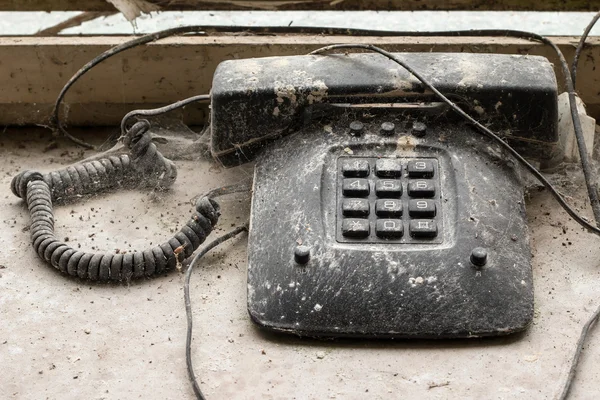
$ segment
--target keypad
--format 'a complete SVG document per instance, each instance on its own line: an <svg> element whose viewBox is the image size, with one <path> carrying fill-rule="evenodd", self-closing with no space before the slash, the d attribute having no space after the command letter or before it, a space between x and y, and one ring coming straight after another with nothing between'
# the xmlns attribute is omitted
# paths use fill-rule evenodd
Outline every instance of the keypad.
<svg viewBox="0 0 600 400"><path fill-rule="evenodd" d="M440 196L439 161L434 158L399 158L351 157L343 156L337 160L338 188L337 239L342 242L371 243L441 243L442 215Z"/></svg>

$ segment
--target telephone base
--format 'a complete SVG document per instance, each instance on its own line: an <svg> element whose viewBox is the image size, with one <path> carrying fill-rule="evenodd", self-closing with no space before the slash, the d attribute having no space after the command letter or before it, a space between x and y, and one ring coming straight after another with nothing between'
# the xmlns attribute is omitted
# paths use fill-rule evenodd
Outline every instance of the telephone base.
<svg viewBox="0 0 600 400"><path fill-rule="evenodd" d="M528 235L522 185L513 163L494 143L474 132L467 126L440 118L420 117L427 126L427 134L421 138L411 134L411 119L400 113L383 113L364 119L364 131L360 137L348 134L348 127L360 114L347 111L336 117L312 122L296 133L277 142L257 161L249 238L248 309L253 322L268 330L315 337L347 336L369 338L465 338L508 334L526 329L533 317L533 286ZM436 234L430 237L417 235L413 221L436 222ZM428 181L435 194L411 191L410 185L419 179ZM390 236L380 235L381 221L394 221L394 227L403 233ZM417 177L408 170L417 162L431 170L430 175ZM386 175L378 160L392 160L397 172ZM392 122L397 128L393 135L381 136L380 126ZM435 213L422 218L416 206L435 205ZM389 180L392 194L376 191L382 180ZM347 199L356 199L356 210L345 208ZM344 166L349 159L360 172L351 172ZM351 221L358 221L355 232ZM384 210L386 200L391 209Z"/></svg>

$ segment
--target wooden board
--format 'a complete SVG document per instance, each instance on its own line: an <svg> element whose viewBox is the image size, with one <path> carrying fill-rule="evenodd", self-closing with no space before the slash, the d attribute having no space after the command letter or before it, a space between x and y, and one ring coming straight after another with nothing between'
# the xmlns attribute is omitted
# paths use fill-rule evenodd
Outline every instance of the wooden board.
<svg viewBox="0 0 600 400"><path fill-rule="evenodd" d="M507 38L463 38L353 37L301 35L267 36L191 36L171 38L122 53L98 66L72 88L66 99L69 123L73 125L115 125L126 112L136 108L146 108L169 103L190 96L209 92L213 73L218 63L227 59L303 54L322 46L337 43L372 43L393 51L510 53L544 55L556 64L556 56L549 47L523 40ZM130 39L125 37L0 37L0 76L4 77L0 89L0 125L17 124L46 124L53 104L64 83L84 64L110 47ZM578 87L581 96L596 117L600 117L600 71L595 68L595 60L600 60L600 38L593 37L582 55L579 68ZM578 39L569 37L553 38L568 59L572 58ZM201 107L189 107L187 111L190 123L203 122L205 112Z"/></svg>
<svg viewBox="0 0 600 400"><path fill-rule="evenodd" d="M146 0L150 3L158 5L164 10L522 10L545 11L597 11L600 7L600 0L494 0L394 0L247 0ZM105 0L1 0L0 5L0 11L111 11L115 8Z"/></svg>

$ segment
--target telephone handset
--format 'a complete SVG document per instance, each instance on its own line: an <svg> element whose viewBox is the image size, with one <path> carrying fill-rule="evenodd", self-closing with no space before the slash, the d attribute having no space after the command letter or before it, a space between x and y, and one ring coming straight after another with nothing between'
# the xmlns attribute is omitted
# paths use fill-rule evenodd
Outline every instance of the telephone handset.
<svg viewBox="0 0 600 400"><path fill-rule="evenodd" d="M422 85L394 63L374 54L277 57L222 62L214 76L211 104L212 154L229 167L256 158L248 250L248 309L252 320L265 329L310 336L402 337L436 338L467 337L507 334L525 329L533 317L533 285L522 183L515 163L492 141L480 135L440 104ZM527 157L550 166L561 152L557 130L557 88L552 65L543 57L478 54L409 53L399 55L421 72L441 91L496 132L503 132L507 141Z"/></svg>

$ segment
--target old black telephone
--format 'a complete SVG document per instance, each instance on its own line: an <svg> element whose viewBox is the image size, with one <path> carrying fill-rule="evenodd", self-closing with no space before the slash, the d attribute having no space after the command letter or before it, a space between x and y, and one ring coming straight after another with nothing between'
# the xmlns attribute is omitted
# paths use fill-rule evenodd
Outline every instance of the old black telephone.
<svg viewBox="0 0 600 400"><path fill-rule="evenodd" d="M248 249L248 309L253 322L270 330L313 336L404 337L435 338L466 337L506 334L526 329L533 316L533 286L522 184L515 166L496 143L474 132L472 127L455 117L417 80L393 62L375 54L337 54L225 61L215 72L212 91L212 153L226 165L242 163L259 154L255 171ZM542 57L500 55L413 53L399 56L426 76L438 89L496 131L505 132L509 143L531 158L550 164L560 148L557 130L557 88L552 65Z"/></svg>
<svg viewBox="0 0 600 400"><path fill-rule="evenodd" d="M264 58L222 62L215 72L211 96L211 152L223 165L234 166L257 157L248 244L248 309L252 320L265 329L309 336L452 338L509 334L526 328L533 316L533 286L523 192L518 169L498 144L478 134L407 71L378 54L339 54ZM138 121L125 139L132 155L94 161L44 175L34 172L22 172L12 183L13 192L26 199L32 215L32 241L40 257L67 274L93 280L120 280L147 276L168 270L193 253L218 220L218 204L210 198L202 198L192 219L173 239L147 251L125 254L93 254L75 250L55 237L51 203L85 191L94 185L117 186L132 173L137 181L141 172L167 185L175 181L174 164L160 155L147 133L148 126ZM410 53L397 55L422 73L446 96L493 130L502 132L511 145L531 159L552 165L561 151L557 128L557 87L551 63L542 57L485 54Z"/></svg>

